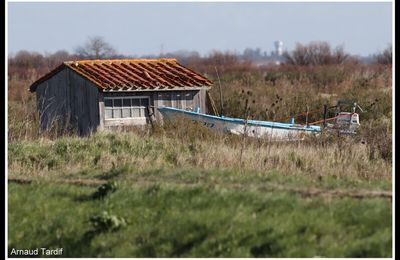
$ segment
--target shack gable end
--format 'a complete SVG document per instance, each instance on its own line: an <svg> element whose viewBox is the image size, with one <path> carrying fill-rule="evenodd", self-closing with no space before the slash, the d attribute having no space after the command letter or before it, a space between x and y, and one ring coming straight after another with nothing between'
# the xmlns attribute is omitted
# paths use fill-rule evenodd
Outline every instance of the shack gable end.
<svg viewBox="0 0 400 260"><path fill-rule="evenodd" d="M99 90L94 84L72 70L65 67L44 81L38 84L36 88L37 102L37 106L39 113L41 131L47 130L59 123L63 126L70 125L78 130L79 134L84 135L96 130L96 128L99 123L99 111L98 102Z"/></svg>

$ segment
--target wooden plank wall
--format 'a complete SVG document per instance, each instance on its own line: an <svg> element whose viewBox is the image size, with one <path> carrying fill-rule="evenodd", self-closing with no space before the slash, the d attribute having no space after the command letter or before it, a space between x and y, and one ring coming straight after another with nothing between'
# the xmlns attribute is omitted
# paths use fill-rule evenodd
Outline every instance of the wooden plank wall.
<svg viewBox="0 0 400 260"><path fill-rule="evenodd" d="M38 85L36 92L37 98L37 107L39 112L40 122L40 129L44 130L48 129L54 125L57 121L62 123L70 113L70 107L69 100L70 91L68 87L67 74L66 70L62 70L48 80Z"/></svg>
<svg viewBox="0 0 400 260"><path fill-rule="evenodd" d="M205 93L206 95L206 90L201 90L179 91L162 91L153 93L154 107L166 106L170 106L178 108L185 109L189 108L195 110L199 106L202 113L207 113L207 108L205 102L206 98ZM156 108L155 117L157 121L162 121L162 116Z"/></svg>
<svg viewBox="0 0 400 260"><path fill-rule="evenodd" d="M99 90L96 85L86 79L73 71L68 69L69 86L71 93L71 103L72 116L77 124L78 130L80 135L86 135L96 131L100 123L99 104Z"/></svg>
<svg viewBox="0 0 400 260"><path fill-rule="evenodd" d="M38 85L36 92L37 98L37 103L40 119L40 128L42 131L50 128L57 121L63 124L71 124L76 127L80 135L86 135L96 130L99 123L99 90L95 85L78 74L66 68L46 81Z"/></svg>

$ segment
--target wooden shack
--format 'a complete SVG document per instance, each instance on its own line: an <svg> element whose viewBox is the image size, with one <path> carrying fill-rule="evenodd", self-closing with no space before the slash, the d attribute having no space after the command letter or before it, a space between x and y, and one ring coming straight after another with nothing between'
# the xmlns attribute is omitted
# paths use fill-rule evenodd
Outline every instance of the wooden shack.
<svg viewBox="0 0 400 260"><path fill-rule="evenodd" d="M65 62L33 83L30 87L30 92L36 92L37 100L37 107L39 114L41 130L47 130L55 124L68 124L76 128L80 135L86 135L96 131L117 126L146 125L154 121L162 121L162 115L156 110L160 105L192 110L200 109L203 113L212 113L208 92L213 83L205 77L179 64L176 59L120 59L118 60L92 60L70 61Z"/></svg>

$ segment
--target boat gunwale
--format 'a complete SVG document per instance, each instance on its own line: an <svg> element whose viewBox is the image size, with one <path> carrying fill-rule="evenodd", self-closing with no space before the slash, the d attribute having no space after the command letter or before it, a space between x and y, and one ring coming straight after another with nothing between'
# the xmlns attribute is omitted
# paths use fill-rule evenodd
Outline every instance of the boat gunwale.
<svg viewBox="0 0 400 260"><path fill-rule="evenodd" d="M321 132L321 130L319 126L311 126L299 125L305 127L299 127L294 125L296 124L277 122L266 121L252 120L248 120L246 125L256 126L260 126L274 128L278 128L290 130L303 131L317 132ZM211 115L180 109L175 108L166 106L162 106L158 107L159 110L163 110L163 109L176 112L185 113L196 116L200 116L217 120L227 121L228 122L235 123L239 123L243 125L246 124L244 119L235 118L227 117L223 117Z"/></svg>

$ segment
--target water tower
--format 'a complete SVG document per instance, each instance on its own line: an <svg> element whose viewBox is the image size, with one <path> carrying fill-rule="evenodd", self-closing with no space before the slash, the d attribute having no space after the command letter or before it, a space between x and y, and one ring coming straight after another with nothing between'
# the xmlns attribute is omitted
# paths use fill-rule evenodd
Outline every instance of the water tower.
<svg viewBox="0 0 400 260"><path fill-rule="evenodd" d="M275 49L275 53L277 56L281 56L283 53L283 42L278 40L279 41L275 41L274 43Z"/></svg>

